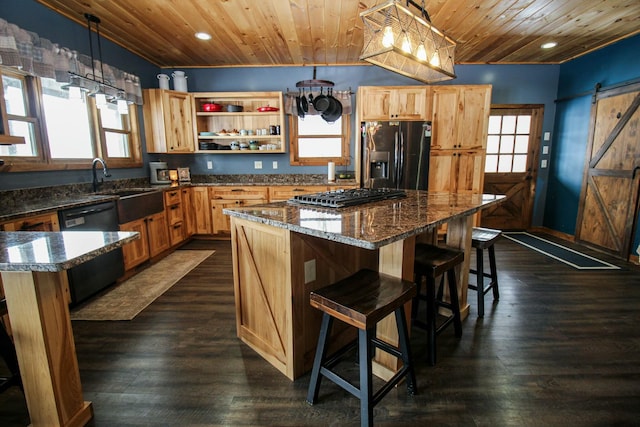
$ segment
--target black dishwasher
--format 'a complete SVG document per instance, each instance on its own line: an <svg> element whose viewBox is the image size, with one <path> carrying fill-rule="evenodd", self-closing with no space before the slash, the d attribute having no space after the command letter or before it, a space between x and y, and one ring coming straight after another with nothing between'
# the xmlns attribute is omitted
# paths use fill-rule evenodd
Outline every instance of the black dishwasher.
<svg viewBox="0 0 640 427"><path fill-rule="evenodd" d="M116 280L124 274L124 265L122 249L119 248L67 270L71 297L71 305L75 305L85 300L94 294L116 282ZM117 210L115 201L111 201L59 211L59 223L62 231L119 231Z"/></svg>

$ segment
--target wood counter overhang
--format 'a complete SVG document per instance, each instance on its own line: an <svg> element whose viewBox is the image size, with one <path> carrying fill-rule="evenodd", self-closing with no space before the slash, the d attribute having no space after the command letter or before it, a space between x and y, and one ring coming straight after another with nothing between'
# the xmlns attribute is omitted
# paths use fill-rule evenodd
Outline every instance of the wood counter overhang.
<svg viewBox="0 0 640 427"><path fill-rule="evenodd" d="M89 422L93 414L91 402L84 401L67 300L63 288L63 271L117 248L140 237L137 232L110 232L68 231L64 232L0 232L0 271L19 364L20 372L32 426L83 426Z"/></svg>
<svg viewBox="0 0 640 427"><path fill-rule="evenodd" d="M447 245L459 248L465 252L465 263L457 268L459 298L463 315L469 311L466 297L473 216L479 210L502 202L507 197L500 195L427 193L423 191L406 190L407 197L338 209L300 205L281 202L223 210L231 219L231 232L237 336L291 380L298 378L311 368L321 319L320 313L309 306L309 293L346 277L364 267L413 281L414 246L417 239L435 242L437 226L447 223ZM399 362L395 357L375 357L374 374L386 380L395 374ZM387 318L378 324L377 335L392 344L398 339L394 319ZM333 351L353 338L353 330L334 325L332 336Z"/></svg>

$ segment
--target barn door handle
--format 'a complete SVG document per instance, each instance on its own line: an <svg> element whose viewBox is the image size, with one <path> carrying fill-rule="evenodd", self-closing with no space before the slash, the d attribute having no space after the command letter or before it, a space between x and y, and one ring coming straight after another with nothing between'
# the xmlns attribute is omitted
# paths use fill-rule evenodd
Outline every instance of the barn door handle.
<svg viewBox="0 0 640 427"><path fill-rule="evenodd" d="M636 175L637 172L640 171L640 166L636 166L633 171L632 175L632 179L635 179Z"/></svg>

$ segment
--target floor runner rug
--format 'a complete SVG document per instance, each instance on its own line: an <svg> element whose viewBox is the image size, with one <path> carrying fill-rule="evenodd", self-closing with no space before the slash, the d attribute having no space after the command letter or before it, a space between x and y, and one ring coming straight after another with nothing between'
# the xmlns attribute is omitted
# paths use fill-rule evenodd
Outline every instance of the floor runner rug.
<svg viewBox="0 0 640 427"><path fill-rule="evenodd" d="M216 251L210 250L177 250L148 268L119 284L115 285L83 304L71 310L71 320L131 320L145 308L187 274Z"/></svg>
<svg viewBox="0 0 640 427"><path fill-rule="evenodd" d="M534 235L524 232L503 232L504 237L566 264L578 269L584 270L607 269L619 269L619 267L569 248Z"/></svg>

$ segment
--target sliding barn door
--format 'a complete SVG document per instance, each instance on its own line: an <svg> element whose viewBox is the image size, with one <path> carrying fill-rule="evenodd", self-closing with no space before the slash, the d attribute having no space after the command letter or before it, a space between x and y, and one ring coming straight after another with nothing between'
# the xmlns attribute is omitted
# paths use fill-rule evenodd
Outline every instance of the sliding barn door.
<svg viewBox="0 0 640 427"><path fill-rule="evenodd" d="M587 155L588 163L585 171L577 220L576 239L581 242L597 246L623 258L628 260L638 209L638 201L640 172L640 86L626 88L625 94L620 89L599 94L592 110L592 124Z"/></svg>

